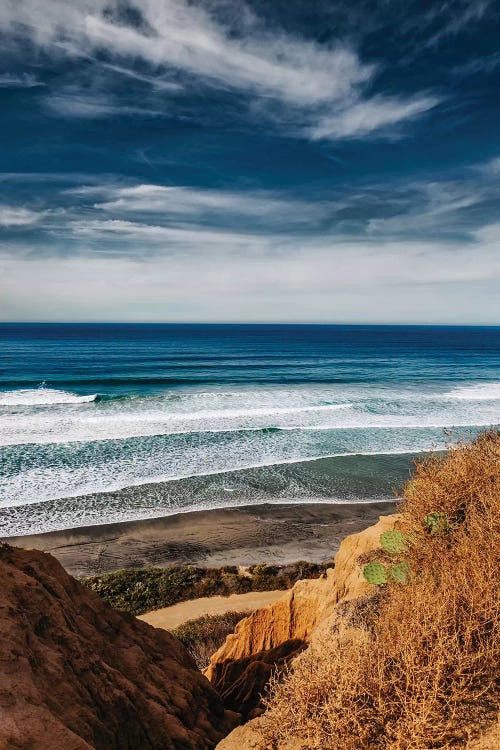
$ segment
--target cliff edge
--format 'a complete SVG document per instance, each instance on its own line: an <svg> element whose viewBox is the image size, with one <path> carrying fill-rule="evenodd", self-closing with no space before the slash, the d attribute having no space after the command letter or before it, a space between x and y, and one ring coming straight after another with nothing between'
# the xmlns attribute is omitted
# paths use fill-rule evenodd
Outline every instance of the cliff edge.
<svg viewBox="0 0 500 750"><path fill-rule="evenodd" d="M0 747L4 750L191 750L209 750L238 723L236 716L224 710L222 702L208 681L197 669L181 643L169 634L110 608L95 594L70 577L52 556L33 550L22 550L2 544L0 552Z"/></svg>
<svg viewBox="0 0 500 750"><path fill-rule="evenodd" d="M343 541L335 557L335 567L327 570L321 579L299 581L275 603L257 610L237 624L234 634L228 636L225 643L213 656L205 673L224 699L227 706L241 711L246 718L256 716L261 713L260 696L270 678L273 668L282 666L299 653L308 645L315 634L330 626L330 621L337 616L337 605L362 596L374 588L364 579L358 557L378 547L380 534L393 527L399 518L397 514L380 517L378 523L359 533L348 536Z"/></svg>

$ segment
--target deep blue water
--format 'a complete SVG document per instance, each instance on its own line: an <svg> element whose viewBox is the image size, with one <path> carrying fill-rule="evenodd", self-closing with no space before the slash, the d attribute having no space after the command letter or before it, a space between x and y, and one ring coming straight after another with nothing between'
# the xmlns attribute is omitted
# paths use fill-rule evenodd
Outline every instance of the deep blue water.
<svg viewBox="0 0 500 750"><path fill-rule="evenodd" d="M362 500L389 497L392 487L406 477L412 454L444 446L446 429L459 439L500 421L500 328L465 327L87 324L0 324L0 533L12 534L166 514L185 510L253 502Z"/></svg>

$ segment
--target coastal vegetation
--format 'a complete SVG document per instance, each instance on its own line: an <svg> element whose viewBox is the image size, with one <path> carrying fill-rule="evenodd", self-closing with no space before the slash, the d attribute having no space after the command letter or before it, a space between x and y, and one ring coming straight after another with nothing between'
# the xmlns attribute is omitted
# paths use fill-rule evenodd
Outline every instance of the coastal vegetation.
<svg viewBox="0 0 500 750"><path fill-rule="evenodd" d="M340 616L290 665L285 678L272 680L261 728L268 747L277 748L284 742L296 737L301 747L318 750L407 750L411 748L462 748L497 722L500 690L500 433L492 431L480 435L474 442L455 445L444 457L435 455L416 463L414 477L404 490L400 505L400 516L393 533L382 536L380 548L357 560L368 581L374 583L371 593L348 603L349 618ZM386 574L395 563L405 575Z"/></svg>
<svg viewBox="0 0 500 750"><path fill-rule="evenodd" d="M332 562L317 564L304 561L299 561L292 564L284 566L260 564L241 569L235 566L228 566L217 568L207 568L184 565L163 567L149 567L141 569L126 569L100 575L82 578L81 582L96 593L105 601L116 609L136 615L142 614L148 611L170 606L182 601L217 595L227 596L255 591L285 590L290 588L299 580L306 578L318 578L327 568L332 566Z"/></svg>
<svg viewBox="0 0 500 750"><path fill-rule="evenodd" d="M212 615L205 615L184 623L170 632L181 641L193 658L199 669L205 669L208 665L212 654L219 649L229 634L233 632L236 624L249 613L230 611L222 614Z"/></svg>

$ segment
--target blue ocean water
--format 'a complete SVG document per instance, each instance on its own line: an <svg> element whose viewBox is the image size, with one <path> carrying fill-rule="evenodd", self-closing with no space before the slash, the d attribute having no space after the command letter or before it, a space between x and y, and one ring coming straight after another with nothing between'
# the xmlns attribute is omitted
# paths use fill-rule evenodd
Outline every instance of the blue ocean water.
<svg viewBox="0 0 500 750"><path fill-rule="evenodd" d="M451 439L473 436L479 429L500 423L500 328L467 327L93 324L0 324L0 533L4 536L156 516L189 510L261 502L342 502L389 498L393 488L407 477L413 454L442 447Z"/></svg>

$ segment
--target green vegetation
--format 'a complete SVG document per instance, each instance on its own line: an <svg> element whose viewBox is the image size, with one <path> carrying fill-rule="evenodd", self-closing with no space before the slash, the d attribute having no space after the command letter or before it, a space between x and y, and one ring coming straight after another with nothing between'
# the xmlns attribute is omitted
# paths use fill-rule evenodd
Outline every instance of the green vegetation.
<svg viewBox="0 0 500 750"><path fill-rule="evenodd" d="M392 530L388 530L381 534L380 539L381 548L390 554L400 554L406 550L407 542L404 535L399 531L394 529Z"/></svg>
<svg viewBox="0 0 500 750"><path fill-rule="evenodd" d="M432 534L435 534L447 532L449 529L448 518L446 514L437 512L432 512L423 517L423 524L427 531Z"/></svg>
<svg viewBox="0 0 500 750"><path fill-rule="evenodd" d="M136 615L152 610L173 605L179 602L209 596L219 595L226 596L254 591L261 591L291 588L297 580L305 578L317 578L334 563L315 564L304 561L300 561L290 565L278 566L262 564L252 566L242 574L236 566L227 566L220 568L205 568L189 566L150 567L142 569L127 569L105 574L83 578L81 582L96 593L114 608Z"/></svg>
<svg viewBox="0 0 500 750"><path fill-rule="evenodd" d="M237 623L249 613L233 611L218 615L205 615L197 619L188 621L170 632L181 641L191 655L199 669L203 669L208 666L211 655L221 647L228 634L232 633Z"/></svg>
<svg viewBox="0 0 500 750"><path fill-rule="evenodd" d="M398 583L408 583L411 572L410 564L400 557L404 555L408 556L412 545L418 540L414 532L405 536L400 530L392 529L382 533L380 537L380 543L382 551L395 558L396 562L388 566L379 561L372 561L363 567L363 575L369 583L380 586L384 585L391 581ZM434 511L423 517L422 526L425 531L432 535L445 534L451 531L447 514Z"/></svg>
<svg viewBox="0 0 500 750"><path fill-rule="evenodd" d="M393 529L382 533L380 537L381 550L392 557L394 561L389 565L385 565L379 561L373 561L364 566L363 570L363 574L366 580L373 585L382 586L391 581L404 584L408 582L411 570L409 564L405 561L397 558L408 552L410 545L409 539L399 530Z"/></svg>

